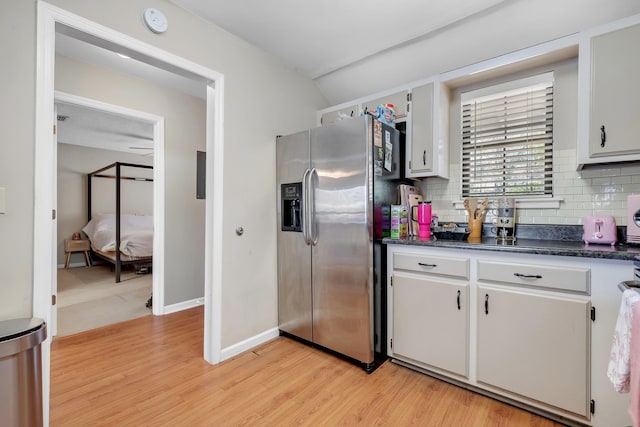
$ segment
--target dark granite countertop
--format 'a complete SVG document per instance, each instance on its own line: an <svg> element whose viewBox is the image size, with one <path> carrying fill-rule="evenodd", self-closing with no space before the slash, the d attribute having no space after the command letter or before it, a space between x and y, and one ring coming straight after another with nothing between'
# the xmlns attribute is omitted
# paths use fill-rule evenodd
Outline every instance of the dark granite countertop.
<svg viewBox="0 0 640 427"><path fill-rule="evenodd" d="M497 243L495 237L489 236L483 236L480 241L454 240L437 240L433 236L429 239L412 237L397 239L385 238L381 241L386 244L392 244L468 250L481 250L485 251L548 255L606 259L625 260L634 261L636 257L640 256L640 246L623 244L619 243L615 245L592 244L586 245L583 241L576 239L575 230L567 230L567 226L545 226L542 234L537 233L533 227L528 230L512 244ZM568 226L574 228L577 226Z"/></svg>

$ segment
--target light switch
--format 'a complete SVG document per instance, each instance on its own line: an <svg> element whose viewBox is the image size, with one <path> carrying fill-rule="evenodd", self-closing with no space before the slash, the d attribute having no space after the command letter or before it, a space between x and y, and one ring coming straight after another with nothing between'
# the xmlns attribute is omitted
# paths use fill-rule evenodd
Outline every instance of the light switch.
<svg viewBox="0 0 640 427"><path fill-rule="evenodd" d="M4 187L0 187L0 214L5 214L5 189Z"/></svg>

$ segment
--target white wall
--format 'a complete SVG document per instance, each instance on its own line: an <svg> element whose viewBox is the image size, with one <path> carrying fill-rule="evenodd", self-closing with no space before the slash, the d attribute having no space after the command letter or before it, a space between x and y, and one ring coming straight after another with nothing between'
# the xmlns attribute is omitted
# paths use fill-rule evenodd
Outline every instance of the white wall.
<svg viewBox="0 0 640 427"><path fill-rule="evenodd" d="M71 239L73 232L79 232L87 223L87 174L117 161L139 164L153 165L153 157L59 143L58 147L57 186L58 191L57 210L57 265L64 265L65 260L64 245L64 239ZM121 195L123 212L136 214L153 215L153 183L141 181L124 181ZM93 213L115 213L115 180L94 178L92 186ZM72 253L71 262L84 262L82 253ZM129 174L128 168L123 168L123 175ZM148 176L148 170L143 169L139 171L145 173L144 177Z"/></svg>
<svg viewBox="0 0 640 427"><path fill-rule="evenodd" d="M4 243L0 247L0 320L31 315L32 300L33 226L34 171L35 81L36 1L11 0L2 2L0 17L0 57L5 58L0 69L2 94L0 98L0 120L4 129L3 141L0 145L0 186L6 190L5 213L0 215L0 237Z"/></svg>
<svg viewBox="0 0 640 427"><path fill-rule="evenodd" d="M316 111L328 105L312 81L281 65L275 58L164 0L114 0L107 2L76 0L55 0L50 3L202 65L225 75L224 129L225 147L224 158L223 235L213 237L222 240L223 251L222 294L222 348L227 347L277 326L276 247L275 136L310 127L314 124ZM12 117L5 124L6 143L0 144L0 186L6 186L8 214L0 215L0 237L11 239L13 247L0 246L0 319L31 314L33 243L33 160L35 109L35 37L36 10L34 0L5 0L2 4L0 37L14 43L0 43L0 54L11 61L3 61L1 86L6 96L0 97L1 117ZM169 32L160 35L149 32L139 18L146 7L158 7L169 18ZM187 151L178 147L166 157L188 162L180 156ZM236 226L243 226L245 233L241 238L235 235ZM168 239L180 239L180 229L176 229ZM167 303L175 296L166 295ZM173 219L167 214L167 223Z"/></svg>
<svg viewBox="0 0 640 427"><path fill-rule="evenodd" d="M317 79L317 84L331 104L335 105L418 80L452 70L575 33L631 15L640 13L640 2L635 0L508 0L486 11L428 35L412 44L367 59ZM394 5L393 18L402 19L403 9ZM372 29L372 34L383 34L384 29Z"/></svg>

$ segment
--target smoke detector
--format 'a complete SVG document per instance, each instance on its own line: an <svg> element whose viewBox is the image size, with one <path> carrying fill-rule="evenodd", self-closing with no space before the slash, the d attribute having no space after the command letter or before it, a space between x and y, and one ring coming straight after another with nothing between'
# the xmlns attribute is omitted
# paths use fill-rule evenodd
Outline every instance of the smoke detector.
<svg viewBox="0 0 640 427"><path fill-rule="evenodd" d="M168 25L168 21L166 17L162 12L157 9L153 8L148 8L143 11L143 20L146 26L153 32L158 34L163 33L167 31Z"/></svg>

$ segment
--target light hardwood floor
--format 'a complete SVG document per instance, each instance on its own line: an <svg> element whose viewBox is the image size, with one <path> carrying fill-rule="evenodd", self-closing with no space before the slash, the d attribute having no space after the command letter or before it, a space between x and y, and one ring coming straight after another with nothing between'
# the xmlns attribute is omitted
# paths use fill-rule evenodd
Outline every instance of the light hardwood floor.
<svg viewBox="0 0 640 427"><path fill-rule="evenodd" d="M51 392L51 426L66 426L308 426L560 426L551 421L388 362L369 375L357 367L340 359L292 340L281 337L215 366L203 361L203 308L197 308L161 317L149 316L54 340L52 347Z"/></svg>

